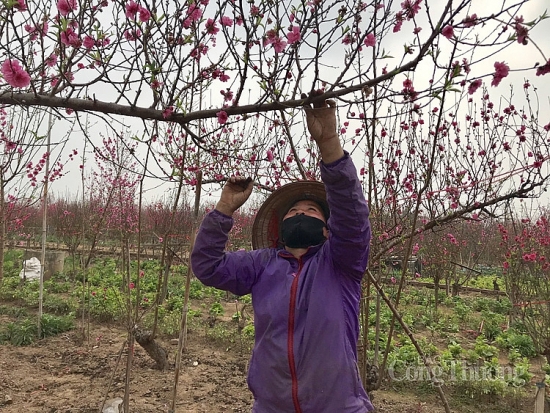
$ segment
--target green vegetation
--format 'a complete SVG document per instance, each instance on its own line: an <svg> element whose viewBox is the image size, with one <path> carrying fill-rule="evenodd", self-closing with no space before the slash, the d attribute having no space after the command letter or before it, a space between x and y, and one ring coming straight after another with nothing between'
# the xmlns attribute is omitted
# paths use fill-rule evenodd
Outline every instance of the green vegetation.
<svg viewBox="0 0 550 413"><path fill-rule="evenodd" d="M444 383L457 400L463 398L466 403L492 396L517 398L531 391L530 382L537 365L533 360L537 355L537 348L519 321L510 324L509 315L512 307L508 298L467 295L447 296L442 292L438 310L434 310L434 291L426 288L407 287L402 293L400 311L404 321L412 332L433 368L432 381L413 344L400 325L396 324L388 359L388 376L384 382L394 388L433 393L432 383ZM133 310L139 295L139 326L146 329L152 328L160 265L156 260L144 261L139 269L132 264L130 277L123 283L123 273L118 262L111 258L100 258L85 272L71 270L71 276L59 273L44 283L44 295L41 339L73 329L83 316L94 321L125 324L127 316L128 293ZM255 337L250 296L239 297L205 286L195 279L190 282L189 296L191 300L187 315L187 327L190 332L201 333L219 345L250 351ZM5 277L0 287L0 317L9 320L0 327L0 344L28 345L38 340L36 313L38 306L38 282L21 283L18 276L21 254L8 250L5 262ZM169 338L178 338L184 302L186 266L173 266L167 287L167 298L157 309L159 335ZM393 313L382 303L379 316L380 335L378 339L380 363ZM371 361L374 356L376 309L375 302L370 300L368 333L369 345L367 355ZM488 279L493 280L493 275L484 276Z"/></svg>

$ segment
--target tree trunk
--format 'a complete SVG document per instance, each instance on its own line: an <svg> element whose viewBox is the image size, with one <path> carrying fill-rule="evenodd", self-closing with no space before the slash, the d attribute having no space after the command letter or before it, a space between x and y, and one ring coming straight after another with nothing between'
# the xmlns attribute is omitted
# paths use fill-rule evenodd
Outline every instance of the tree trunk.
<svg viewBox="0 0 550 413"><path fill-rule="evenodd" d="M3 178L0 171L0 285L2 284L3 278L4 254L4 247L6 235L6 221L4 189L4 183Z"/></svg>
<svg viewBox="0 0 550 413"><path fill-rule="evenodd" d="M156 368L162 371L168 367L168 356L166 350L156 342L152 335L152 332L146 331L142 331L136 328L135 334L135 338L137 342L141 345L151 358L157 363Z"/></svg>

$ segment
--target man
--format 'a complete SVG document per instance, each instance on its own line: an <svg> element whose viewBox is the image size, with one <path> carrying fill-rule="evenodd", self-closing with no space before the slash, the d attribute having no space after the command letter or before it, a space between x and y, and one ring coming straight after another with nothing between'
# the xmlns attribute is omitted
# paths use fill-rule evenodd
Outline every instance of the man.
<svg viewBox="0 0 550 413"><path fill-rule="evenodd" d="M225 185L216 208L205 217L199 230L191 257L193 271L204 284L240 295L251 293L254 313L255 343L248 374L248 385L254 397L253 413L366 413L374 409L362 385L357 368L358 317L362 278L367 264L371 234L368 209L355 168L348 153L343 151L336 129L336 105L331 101L326 101L305 110L308 128L319 149L322 158L321 176L324 183L304 181L289 184L272 193L259 210L253 226L253 251L224 252L224 248L232 225L232 214L250 197L253 183L243 178L231 177Z"/></svg>

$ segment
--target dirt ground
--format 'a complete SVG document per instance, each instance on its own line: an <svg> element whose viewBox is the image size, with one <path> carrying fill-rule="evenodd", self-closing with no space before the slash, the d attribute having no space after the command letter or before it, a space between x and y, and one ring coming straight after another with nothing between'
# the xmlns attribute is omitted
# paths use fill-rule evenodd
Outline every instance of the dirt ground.
<svg viewBox="0 0 550 413"><path fill-rule="evenodd" d="M126 336L122 327L92 324L90 330L90 343L78 343L74 332L44 339L28 347L0 346L0 413L38 413L101 412L100 408L104 399L123 397L126 353L122 351L122 356L117 364ZM187 350L182 357L182 366L177 393L176 411L190 413L251 412L252 398L246 384L246 372L249 354L236 348L224 348L197 332L190 332ZM130 388L130 411L138 413L159 412L168 412L171 405L174 377L174 363L177 346L167 341L162 343L170 352L171 369L163 372L153 369L154 363L140 346L136 345ZM391 389L373 392L373 401L379 412L430 413L444 412L436 396L406 394ZM478 406L467 409L462 406L452 411L463 412L490 411ZM509 409L491 411L533 411Z"/></svg>

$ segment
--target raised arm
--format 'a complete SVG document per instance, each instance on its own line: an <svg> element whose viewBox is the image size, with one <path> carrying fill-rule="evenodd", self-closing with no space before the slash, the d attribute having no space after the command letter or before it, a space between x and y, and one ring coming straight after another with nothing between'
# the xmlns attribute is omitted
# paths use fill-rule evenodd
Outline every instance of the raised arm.
<svg viewBox="0 0 550 413"><path fill-rule="evenodd" d="M355 167L349 155L342 149L336 126L336 104L332 101L328 100L315 105L311 108L305 107L308 129L317 144L322 157L321 174L327 193L327 199L331 213L328 223L329 235L328 247L334 263L335 268L343 274L359 279L363 276L368 260L371 231L369 217L369 211ZM312 92L313 96L321 92Z"/></svg>
<svg viewBox="0 0 550 413"><path fill-rule="evenodd" d="M226 253L225 248L228 238L228 234L233 224L232 214L247 201L252 191L253 184L251 179L232 177L226 183L215 209L206 215L199 229L191 256L191 263L193 271L199 280L206 285L232 292L238 295L243 295L249 293L255 278L254 266L251 253L244 251Z"/></svg>
<svg viewBox="0 0 550 413"><path fill-rule="evenodd" d="M326 100L314 104L314 108L308 107L304 107L308 129L312 137L316 142L320 152L322 160L325 164L330 164L343 157L344 153L339 137L336 130L336 103L331 100ZM313 91L310 96L322 95L322 91Z"/></svg>

